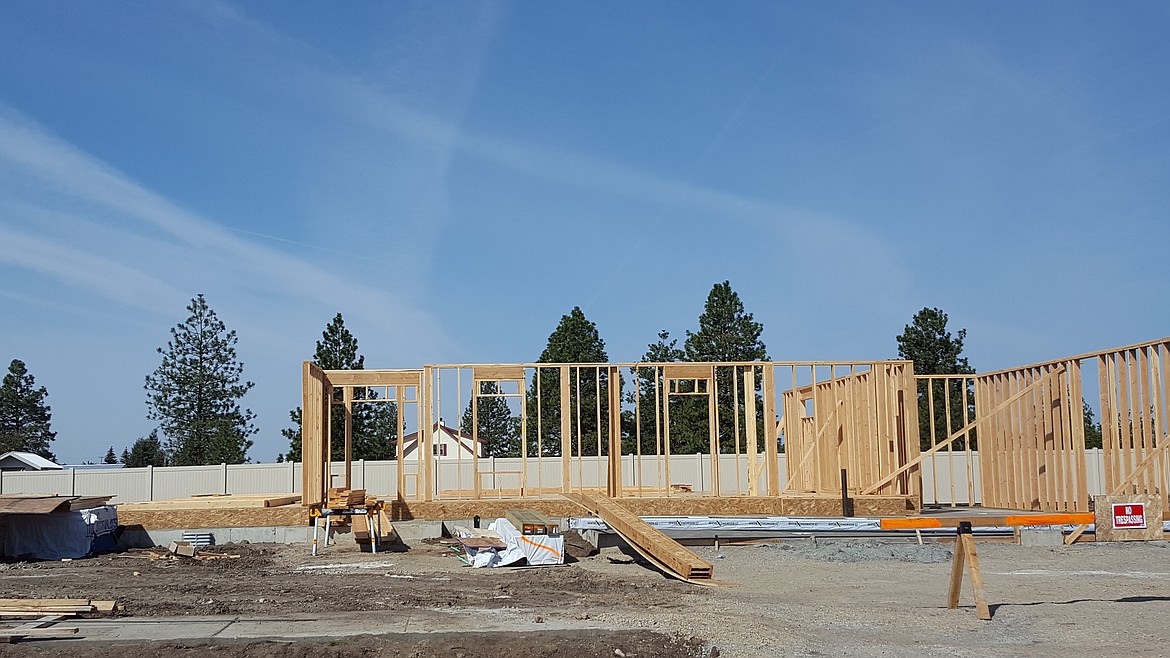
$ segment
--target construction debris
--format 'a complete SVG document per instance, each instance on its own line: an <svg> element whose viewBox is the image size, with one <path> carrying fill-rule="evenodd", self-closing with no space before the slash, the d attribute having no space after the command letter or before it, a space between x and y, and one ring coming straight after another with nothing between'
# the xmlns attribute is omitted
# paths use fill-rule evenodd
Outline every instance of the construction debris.
<svg viewBox="0 0 1170 658"><path fill-rule="evenodd" d="M525 563L531 566L564 564L564 541L561 535L524 535L507 518L501 518L490 524L487 532L477 529L473 531L456 526L453 533L460 546L455 550L460 553L461 561L474 567L488 567L509 566Z"/></svg>

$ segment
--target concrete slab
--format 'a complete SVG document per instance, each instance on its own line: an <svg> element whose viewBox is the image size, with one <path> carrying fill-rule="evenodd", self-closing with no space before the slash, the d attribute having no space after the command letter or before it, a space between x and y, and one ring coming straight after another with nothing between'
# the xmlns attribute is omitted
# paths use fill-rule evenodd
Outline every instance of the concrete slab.
<svg viewBox="0 0 1170 658"><path fill-rule="evenodd" d="M90 641L171 641L182 640L340 637L366 634L421 633L474 633L488 631L546 631L602 629L617 630L619 626L581 619L545 617L532 610L513 609L441 610L397 610L384 612L301 614L278 618L269 616L197 616L68 620L68 625L79 627L79 634L67 642Z"/></svg>

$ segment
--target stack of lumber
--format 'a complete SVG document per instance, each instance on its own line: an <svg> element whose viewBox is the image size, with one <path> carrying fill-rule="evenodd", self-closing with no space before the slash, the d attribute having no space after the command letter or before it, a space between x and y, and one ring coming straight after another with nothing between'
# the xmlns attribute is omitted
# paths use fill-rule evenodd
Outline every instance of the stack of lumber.
<svg viewBox="0 0 1170 658"><path fill-rule="evenodd" d="M504 514L508 521L523 535L550 535L559 533L559 523L551 520L547 517L531 509L507 509Z"/></svg>
<svg viewBox="0 0 1170 658"><path fill-rule="evenodd" d="M108 614L125 609L114 601L97 601L85 599L0 599L0 617L16 618L33 617L37 619L15 626L0 628L0 643L11 643L26 639L63 637L75 635L80 631L77 627L56 627L55 623L67 617L83 613L103 613Z"/></svg>
<svg viewBox="0 0 1170 658"><path fill-rule="evenodd" d="M377 544L390 543L395 543L400 540L385 510L379 510L376 515L356 515L352 517L353 537L358 544L369 544L377 534Z"/></svg>
<svg viewBox="0 0 1170 658"><path fill-rule="evenodd" d="M349 509L367 506L366 490L362 489L329 488L326 503L326 507L330 509Z"/></svg>
<svg viewBox="0 0 1170 658"><path fill-rule="evenodd" d="M635 514L619 506L609 498L597 495L578 493L561 494L602 519L637 552L670 574L687 581L703 580L711 581L713 567L695 554L643 521Z"/></svg>
<svg viewBox="0 0 1170 658"><path fill-rule="evenodd" d="M119 510L134 511L156 511L253 508L277 507L299 503L301 499L300 494L208 494L181 498L144 502L124 503L119 506Z"/></svg>
<svg viewBox="0 0 1170 658"><path fill-rule="evenodd" d="M0 617L21 617L51 615L71 616L80 613L111 613L124 608L114 601L103 601L84 599L21 599L0 599Z"/></svg>
<svg viewBox="0 0 1170 658"><path fill-rule="evenodd" d="M0 514L9 513L32 514L44 514L74 511L99 507L106 505L113 496L61 496L53 494L8 494L0 496Z"/></svg>

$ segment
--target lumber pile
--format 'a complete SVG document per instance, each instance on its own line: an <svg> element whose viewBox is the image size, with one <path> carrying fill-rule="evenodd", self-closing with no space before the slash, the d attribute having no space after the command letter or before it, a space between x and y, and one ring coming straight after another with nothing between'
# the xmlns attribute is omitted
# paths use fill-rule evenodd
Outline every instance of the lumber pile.
<svg viewBox="0 0 1170 658"><path fill-rule="evenodd" d="M559 533L559 523L551 520L547 517L531 509L506 509L505 516L510 523L520 531L522 535L550 535Z"/></svg>
<svg viewBox="0 0 1170 658"><path fill-rule="evenodd" d="M378 544L399 542L399 538L391 522L389 515L383 510L378 510L377 514L361 515L352 516L352 526L354 539L359 544L369 544L376 539Z"/></svg>
<svg viewBox="0 0 1170 658"><path fill-rule="evenodd" d="M124 553L115 555L114 558L129 559L148 559L152 561L194 560L198 561L232 559L238 559L243 557L239 554L217 553L200 552L189 542L172 542L171 546L166 549L130 549Z"/></svg>
<svg viewBox="0 0 1170 658"><path fill-rule="evenodd" d="M329 488L325 507L331 509L349 509L363 507L367 507L367 501L366 490L362 489Z"/></svg>
<svg viewBox="0 0 1170 658"><path fill-rule="evenodd" d="M13 618L35 617L36 619L19 625L0 628L0 643L11 643L28 639L46 639L73 636L79 632L78 627L59 627L54 625L60 620L82 613L92 613L111 614L125 608L115 601L100 601L85 599L0 599L0 617Z"/></svg>
<svg viewBox="0 0 1170 658"><path fill-rule="evenodd" d="M104 601L84 599L31 599L12 598L8 599L0 599L0 617L20 617L52 615L72 616L81 613L99 613L110 614L124 608L115 601Z"/></svg>
<svg viewBox="0 0 1170 658"><path fill-rule="evenodd" d="M709 581L712 577L713 567L695 554L643 521L640 517L616 504L609 498L596 495L579 493L567 493L562 496L576 503L602 519L635 550L668 573L687 581L704 580Z"/></svg>
<svg viewBox="0 0 1170 658"><path fill-rule="evenodd" d="M118 506L120 510L136 511L206 510L279 507L299 503L301 499L300 494L207 494L181 498L144 502L124 503Z"/></svg>

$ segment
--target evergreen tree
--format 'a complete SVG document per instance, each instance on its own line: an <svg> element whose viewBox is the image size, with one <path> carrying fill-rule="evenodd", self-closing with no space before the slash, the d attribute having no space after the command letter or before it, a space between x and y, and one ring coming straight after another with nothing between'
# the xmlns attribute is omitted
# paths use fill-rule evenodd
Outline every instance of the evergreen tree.
<svg viewBox="0 0 1170 658"><path fill-rule="evenodd" d="M137 439L130 449L123 451L121 462L125 467L136 468L150 466L161 467L167 465L167 456L158 435L157 430L152 430L148 436Z"/></svg>
<svg viewBox="0 0 1170 658"><path fill-rule="evenodd" d="M48 445L56 438L56 433L51 430L51 411L45 400L48 394L45 387L37 387L33 376L29 374L25 364L20 359L13 359L0 387L0 453L13 450L33 453L50 460L56 460Z"/></svg>
<svg viewBox="0 0 1170 658"><path fill-rule="evenodd" d="M1095 415L1087 401L1083 399L1083 420L1085 444L1085 448L1103 448L1103 443L1102 428L1100 423L1095 422Z"/></svg>
<svg viewBox="0 0 1170 658"><path fill-rule="evenodd" d="M397 408L393 402L368 402L378 398L376 389L358 388L355 392L355 400L367 401L352 404L351 433L351 459L382 460L393 459L397 436ZM345 325L342 313L337 313L322 333L322 339L316 342L313 363L325 370L364 370L364 356L358 353L358 341ZM282 435L289 440L289 451L283 457L288 461L300 461L302 410L298 407L289 412L293 427L282 430ZM334 405L330 435L331 452L334 459L344 459L344 413L342 405ZM339 390L335 401L341 401L341 391Z"/></svg>
<svg viewBox="0 0 1170 658"><path fill-rule="evenodd" d="M915 314L912 321L896 339L900 358L914 361L914 374L970 375L976 373L962 354L967 329L960 329L954 337L947 328L948 315L939 308L924 308ZM957 381L944 388L944 381L932 380L929 385L920 384L918 388L919 408L920 445L923 450L931 448L930 421L930 402L933 397L935 440L942 442L948 429L946 410L948 397L950 401L951 416L948 428L953 432L963 427L974 418L974 393L970 386L966 387L967 406L963 404L963 387ZM953 449L964 449L963 442L961 438L953 444ZM971 432L972 448L975 448L974 432Z"/></svg>
<svg viewBox="0 0 1170 658"><path fill-rule="evenodd" d="M117 464L118 460L117 456L112 446L110 446L106 454L103 459L102 463L107 464Z"/></svg>
<svg viewBox="0 0 1170 658"><path fill-rule="evenodd" d="M249 409L241 409L240 400L255 384L242 380L243 365L237 360L234 344L238 341L235 332L229 331L200 294L188 306L189 317L171 330L171 339L165 348L157 348L163 362L154 373L146 377L148 419L160 421L159 427L167 438L166 450L174 466L245 462L252 441L246 438L257 431L251 422L255 416Z"/></svg>
<svg viewBox="0 0 1170 658"><path fill-rule="evenodd" d="M570 409L579 410L582 431L577 435L577 414L573 415L573 436L579 438L582 455L593 455L597 454L597 443L600 438L603 455L607 444L608 418L607 405L603 405L600 428L597 422L598 400L598 386L601 392L600 399L606 401L608 393L608 372L603 368L582 368L569 371ZM546 347L538 359L538 363L607 363L609 359L595 323L587 319L579 307L574 307L569 314L563 316L554 331L550 334ZM537 455L536 433L538 426L543 435L541 440L544 455L557 456L561 454L560 374L556 369L540 369L529 388L527 405L529 436L528 454ZM537 388L539 380L539 415Z"/></svg>
<svg viewBox="0 0 1170 658"><path fill-rule="evenodd" d="M698 319L699 329L695 332L688 331L684 347L687 362L739 362L764 361L768 359L766 347L761 338L763 327L745 308L741 300L728 281L714 284L707 298L703 312ZM708 452L710 448L708 431L710 414L705 399L696 397L671 400L672 449L681 452ZM744 431L746 411L733 367L716 368L718 421L717 436L721 452L734 452L736 440L735 429L738 415L740 433ZM762 376L757 372L756 383L757 398L756 409L758 415L763 409L762 395ZM756 449L761 449L767 418L757 423ZM745 441L740 439L741 449L748 449Z"/></svg>
<svg viewBox="0 0 1170 658"><path fill-rule="evenodd" d="M513 414L505 398L492 396L501 392L498 386L495 382L482 382L480 392L483 397L478 398L476 409L476 418L479 428L473 428L472 407L469 400L462 416L460 430L477 438L482 446L481 457L520 457L520 434L519 417Z"/></svg>
<svg viewBox="0 0 1170 658"><path fill-rule="evenodd" d="M768 360L767 351L761 337L764 325L754 321L753 314L745 312L744 306L737 293L732 290L729 281L714 285L707 298L704 311L699 318L699 330L694 333L687 331L685 350L688 362L720 361L727 362Z"/></svg>
<svg viewBox="0 0 1170 658"><path fill-rule="evenodd" d="M638 384L637 391L626 391L625 398L627 403L636 404L641 414L629 409L623 411L623 427L637 427L640 421L641 429L640 435L642 454L654 454L658 449L657 436L662 430L663 415L662 408L665 390L665 384L660 372L656 375L655 368L631 368ZM640 361L648 363L667 363L687 360L685 351L677 347L678 340L670 338L669 332L665 329L658 332L658 341L649 345ZM628 453L636 451L639 433L627 431L623 437L623 450ZM672 405L672 413L676 407Z"/></svg>

